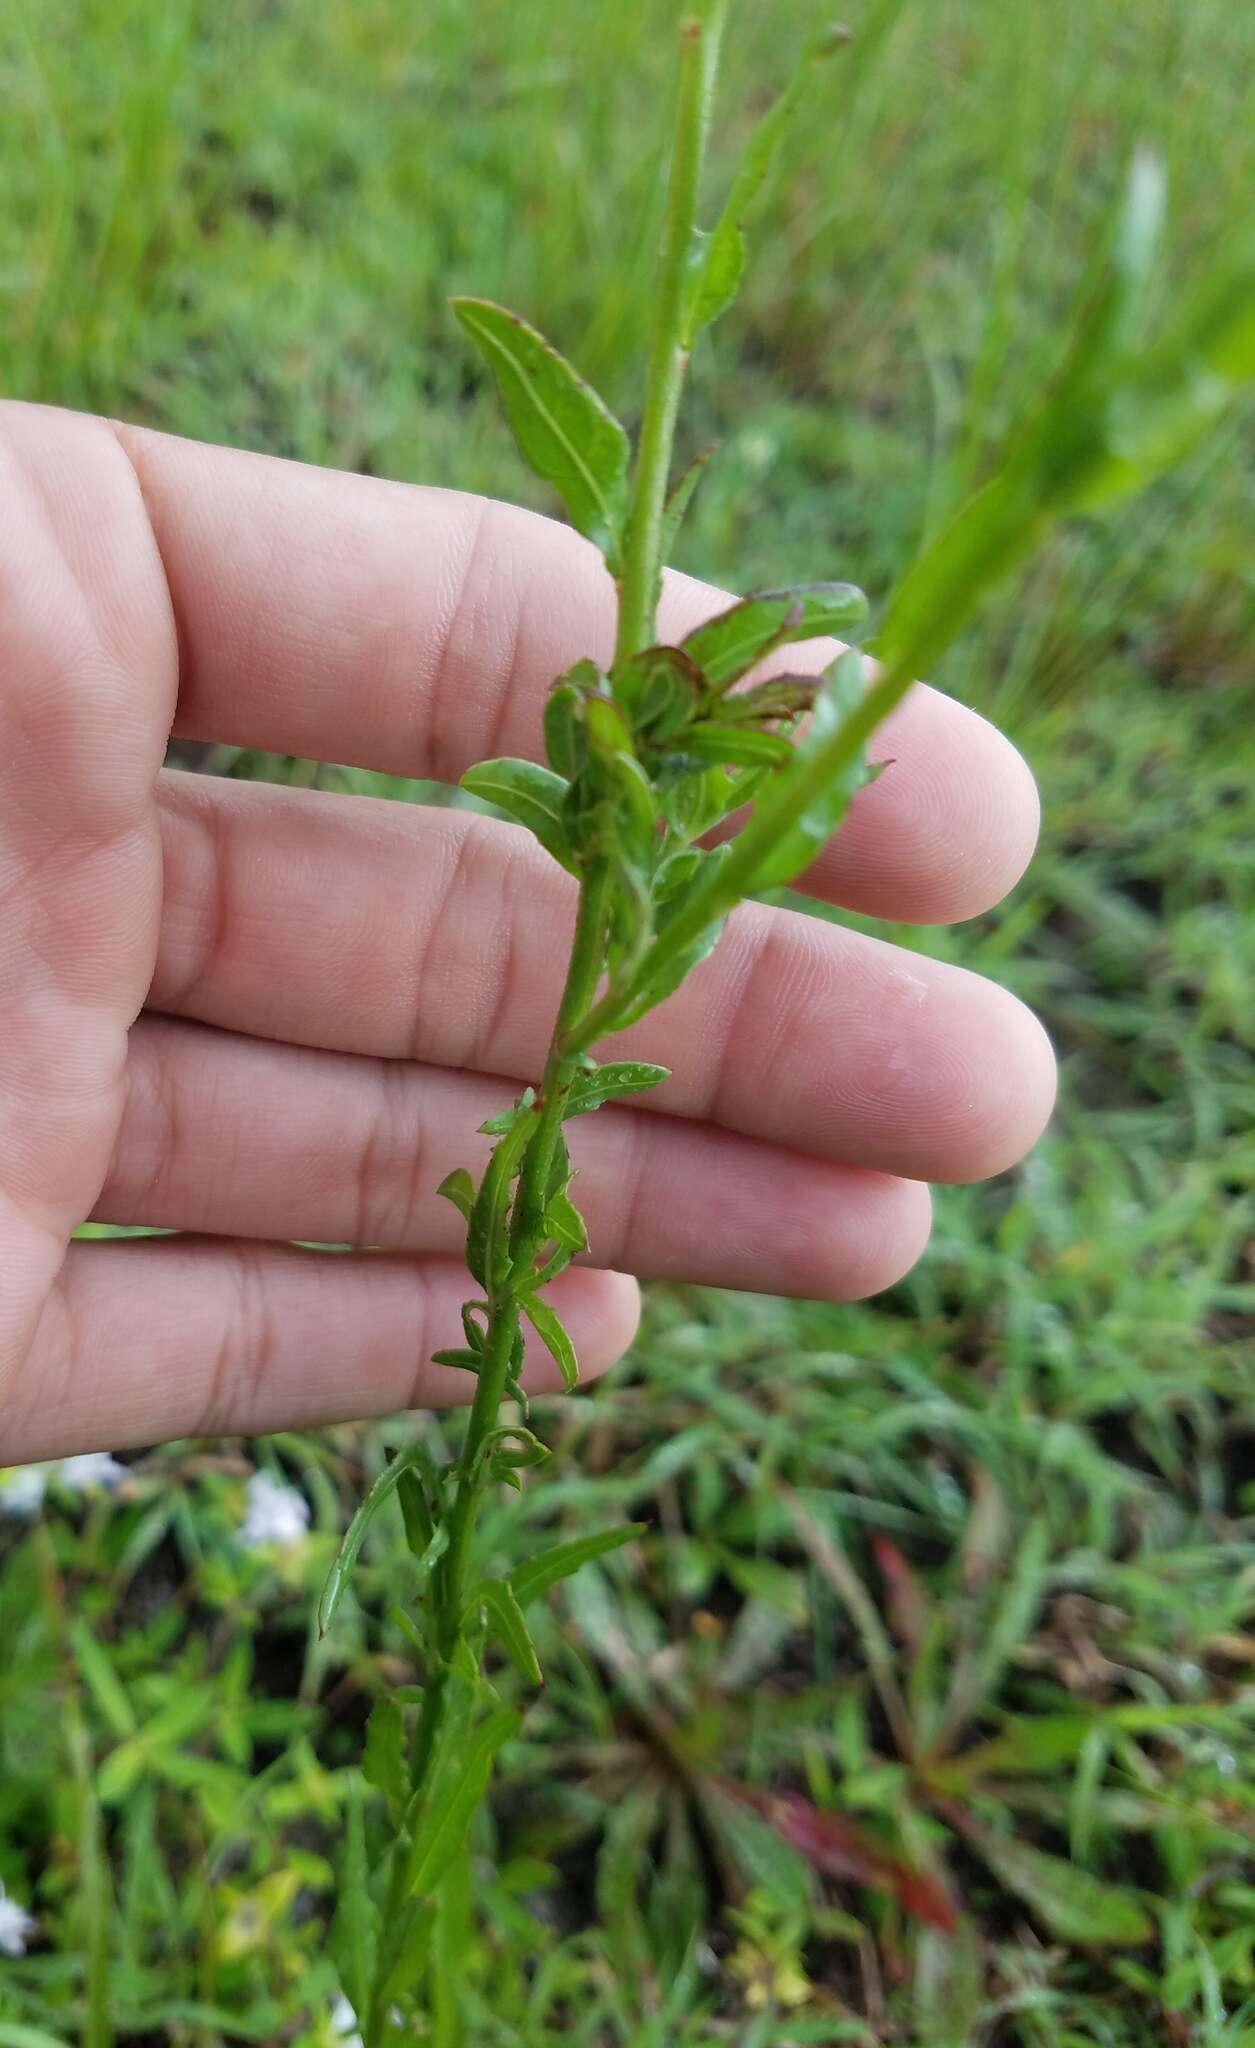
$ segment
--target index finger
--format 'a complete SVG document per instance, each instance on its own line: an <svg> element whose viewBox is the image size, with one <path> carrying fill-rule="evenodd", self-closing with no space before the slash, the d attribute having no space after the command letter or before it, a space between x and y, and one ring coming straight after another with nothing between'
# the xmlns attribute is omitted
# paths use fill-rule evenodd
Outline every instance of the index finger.
<svg viewBox="0 0 1255 2048"><path fill-rule="evenodd" d="M338 473L120 426L119 435L136 468L168 580L182 650L177 733L452 783L475 760L498 754L539 755L541 707L553 678L581 656L609 661L614 635L614 589L597 550L570 529L532 512L463 494ZM894 767L860 795L840 836L806 880L814 892L873 915L932 922L971 915L996 903L1024 869L1035 838L1038 812L1032 780L1018 754L986 720L920 685L879 734L874 750ZM663 631L675 638L731 601L727 594L673 573L664 595ZM832 658L833 643L813 642L790 665L818 669Z"/></svg>

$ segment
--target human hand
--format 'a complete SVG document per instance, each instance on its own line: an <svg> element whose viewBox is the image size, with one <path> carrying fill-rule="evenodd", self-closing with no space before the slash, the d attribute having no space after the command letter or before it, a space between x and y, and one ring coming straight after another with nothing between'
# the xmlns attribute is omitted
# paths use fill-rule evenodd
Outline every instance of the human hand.
<svg viewBox="0 0 1255 2048"><path fill-rule="evenodd" d="M160 766L169 732L450 781L484 755L539 753L539 710L554 674L611 640L614 596L597 553L568 529L503 504L301 467L41 408L0 406L0 457L6 513L0 617L0 1463L217 1431L249 1433L465 1398L466 1376L428 1364L430 1350L459 1340L460 1220L434 1189L454 1164L480 1165L475 1128L541 1061L567 948L575 887L520 829L468 813L170 773ZM1052 1105L1053 1067L1045 1035L1024 1007L983 979L786 910L745 905L707 964L661 1010L615 1042L617 1054L664 1060L675 1072L644 1109L605 1108L569 1135L597 1265L570 1269L554 1294L589 1376L614 1363L634 1334L639 1274L840 1300L888 1286L917 1259L928 1233L927 1181L975 1179L1010 1166L1036 1140ZM1038 823L1032 778L1014 750L976 714L920 685L879 733L873 752L891 761L805 879L813 896L888 919L944 922L988 909L1023 872ZM678 576L663 601L668 633L679 636L727 599ZM69 1241L86 1217L195 1234L111 1243ZM381 1248L342 1255L295 1248L291 1240ZM817 642L788 662L818 669L832 654ZM551 1384L544 1353L530 1360L530 1384Z"/></svg>

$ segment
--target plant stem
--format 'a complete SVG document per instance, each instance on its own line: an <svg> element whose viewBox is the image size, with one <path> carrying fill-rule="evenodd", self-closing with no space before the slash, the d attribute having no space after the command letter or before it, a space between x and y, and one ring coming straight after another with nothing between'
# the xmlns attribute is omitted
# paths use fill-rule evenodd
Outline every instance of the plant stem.
<svg viewBox="0 0 1255 2048"><path fill-rule="evenodd" d="M510 1292L490 1295L486 1341L449 1520L450 1542L437 1574L436 1663L427 1686L412 1753L410 1782L421 1794L439 1747L446 1702L446 1675L461 1633L468 1594L468 1561L481 1482L480 1457L487 1434L496 1423L519 1323L518 1301ZM554 1153L577 1062L562 1051L562 1040L591 1004L602 971L610 871L607 861L594 863L582 881L570 961L544 1073L541 1117L524 1156L513 1212L512 1244L518 1258L531 1258L543 1225L545 1195Z"/></svg>
<svg viewBox="0 0 1255 2048"><path fill-rule="evenodd" d="M678 405L689 353L683 342L685 302L691 274L700 183L724 17L724 0L714 0L704 19L687 21L682 28L678 99L643 412L620 584L616 665L654 642L661 545L661 533Z"/></svg>
<svg viewBox="0 0 1255 2048"><path fill-rule="evenodd" d="M709 0L703 18L686 23L682 35L680 82L657 295L640 438L620 583L616 662L638 652L653 641L661 567L661 531L679 398L688 357L684 334L700 181L726 0ZM487 1329L471 1412L448 1515L449 1545L434 1574L434 1655L411 1754L412 1815L421 1816L444 1742L449 1705L449 1676L465 1625L475 1519L483 1481L483 1451L496 1422L517 1341L521 1312L515 1282L495 1283L489 1269ZM509 1243L512 1273L530 1265L546 1238L545 1215L561 1129L583 1049L594 1041L586 1027L606 965L607 927L613 872L608 858L591 860L581 880L573 947L540 1087L538 1120L524 1152L510 1214ZM381 1966L367 2020L367 2042L374 2048L386 2029L385 1974ZM395 1924L405 1904L405 1859L399 1844L385 1924Z"/></svg>

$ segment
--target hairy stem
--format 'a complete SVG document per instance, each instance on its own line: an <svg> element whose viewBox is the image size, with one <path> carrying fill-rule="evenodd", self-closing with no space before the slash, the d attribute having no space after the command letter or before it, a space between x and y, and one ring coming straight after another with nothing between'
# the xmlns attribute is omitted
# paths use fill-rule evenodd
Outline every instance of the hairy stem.
<svg viewBox="0 0 1255 2048"><path fill-rule="evenodd" d="M689 20L682 29L679 91L644 404L620 587L616 664L654 642L662 526L677 412L689 352L683 343L685 302L691 275L700 184L723 25L724 0L715 0L702 20Z"/></svg>

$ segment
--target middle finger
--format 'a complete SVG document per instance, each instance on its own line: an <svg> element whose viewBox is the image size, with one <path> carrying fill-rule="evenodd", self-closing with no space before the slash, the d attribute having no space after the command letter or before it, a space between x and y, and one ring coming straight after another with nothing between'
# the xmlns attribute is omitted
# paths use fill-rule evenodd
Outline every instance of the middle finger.
<svg viewBox="0 0 1255 2048"><path fill-rule="evenodd" d="M491 1145L476 1127L506 1103L515 1084L440 1068L274 1044L171 1019L148 1017L130 1033L125 1112L95 1220L241 1238L379 1247L410 1254L455 1253L466 1227L436 1187L456 1165L481 1170ZM829 1300L857 1298L889 1286L914 1264L928 1235L929 1199L921 1184L805 1156L708 1126L611 1105L572 1122L568 1137L594 1262L623 1272Z"/></svg>
<svg viewBox="0 0 1255 2048"><path fill-rule="evenodd" d="M474 814L168 774L160 786L166 882L162 932L149 1007L263 1038L513 1076L538 1074L551 1027L574 914L574 885L522 830ZM674 1068L650 1105L806 1152L920 1180L977 1179L1014 1163L1039 1135L1053 1100L1053 1065L1044 1032L1023 1005L982 978L794 912L747 904L734 915L715 954L664 1007L617 1041L615 1048Z"/></svg>

